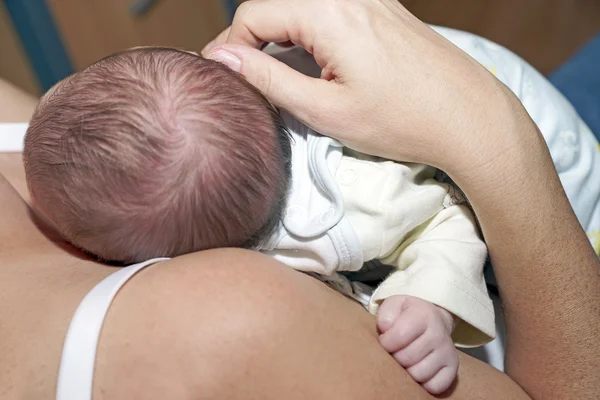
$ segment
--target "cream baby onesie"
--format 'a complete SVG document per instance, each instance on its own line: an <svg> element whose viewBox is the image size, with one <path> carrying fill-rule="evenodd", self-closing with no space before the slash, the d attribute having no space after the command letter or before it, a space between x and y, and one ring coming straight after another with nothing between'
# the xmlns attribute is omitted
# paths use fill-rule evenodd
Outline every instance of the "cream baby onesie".
<svg viewBox="0 0 600 400"><path fill-rule="evenodd" d="M596 251L600 256L600 180L598 176L600 169L600 144L569 102L547 79L521 58L505 48L478 36L469 33L443 27L431 26L436 31L484 66L511 90L520 100L533 120L538 126L549 148L553 160L566 193L581 224ZM299 48L281 50L274 46L268 49L276 58L307 75L315 77L320 77L320 69L311 56Z"/></svg>
<svg viewBox="0 0 600 400"><path fill-rule="evenodd" d="M452 335L455 344L465 347L482 345L495 337L494 311L484 279L483 270L487 252L485 244L481 240L472 214L450 186L434 179L436 169L420 164L403 164L350 151L334 140L319 135L284 112L284 120L292 136L292 179L284 217L278 231L261 246L261 250L293 268L325 276L335 275L341 271L359 271L367 261L379 260L380 264L392 266L395 270L372 293L366 305L370 312L376 313L379 304L392 295L408 295L420 298L442 307L461 319Z"/></svg>
<svg viewBox="0 0 600 400"><path fill-rule="evenodd" d="M600 255L600 180L595 172L600 171L600 146L588 128L565 98L537 71L509 50L473 34L446 28L431 26L438 32L483 65L512 91L521 101L539 128L547 143L562 183L581 224L588 234L595 249ZM376 309L377 300L388 295L388 285L410 280L413 284L416 280L412 266L390 276L371 298L371 292L358 285L350 285L343 279L333 279L339 289L368 305L372 312ZM266 50L283 62L309 76L320 77L320 68L309 54L298 48L286 49L271 47ZM401 260L402 253L408 254L410 263L415 262L417 255L430 254L420 251L426 240L409 235L404 238L404 242L389 254L383 256L382 261L392 264ZM356 164L363 156L358 155L354 160L344 159L344 167L335 171L341 192L348 194L358 178L357 169L345 165ZM475 325L461 324L456 331L458 345L461 341L460 336L471 337L470 343L484 342L486 334L484 330L477 331ZM419 168L423 168L422 176L431 176L433 172L426 167L406 164L406 173L416 176ZM340 220L342 225L349 224L348 220L353 216L354 224L358 226L357 217L361 210L347 207L346 217ZM454 206L444 208L432 221L436 221L463 208ZM343 261L348 262L357 255L346 250L340 252ZM375 253L366 248L361 262ZM330 268L326 272L335 278L336 272L331 270L332 259L328 259ZM420 267L419 277L425 276L428 270ZM346 244L337 233L337 245ZM485 312L479 316L483 320L489 320ZM375 263L367 262L361 272ZM379 165L383 170L387 165L382 161ZM365 186L363 196L371 189ZM332 245L329 251L335 255L335 249ZM439 268L435 268L434 274L440 273ZM440 224L441 230L445 230L445 224ZM418 229L413 232L418 237ZM306 239L302 245L307 246ZM414 239L416 246L411 244Z"/></svg>

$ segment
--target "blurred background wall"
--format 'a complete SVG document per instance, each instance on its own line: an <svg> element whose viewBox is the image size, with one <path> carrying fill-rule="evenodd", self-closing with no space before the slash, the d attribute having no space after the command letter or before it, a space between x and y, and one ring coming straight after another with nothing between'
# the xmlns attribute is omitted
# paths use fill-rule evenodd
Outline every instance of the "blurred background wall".
<svg viewBox="0 0 600 400"><path fill-rule="evenodd" d="M198 51L210 40L226 27L236 2L226 0L24 0L0 0L0 78L4 78L34 94L40 94L58 80L75 70L80 69L105 56L119 50L134 46L147 45L172 46Z"/></svg>
<svg viewBox="0 0 600 400"><path fill-rule="evenodd" d="M227 25L237 1L229 0L0 0L0 76L35 94L39 94L65 75L117 50L137 45L160 45L180 47L197 51ZM557 69L600 31L600 0L403 0L403 4L425 22L457 28L475 33L495 41L516 52L544 73L549 74Z"/></svg>
<svg viewBox="0 0 600 400"><path fill-rule="evenodd" d="M496 42L517 53L543 73L549 74L559 67L596 34L600 31L600 1L596 0L405 0L401 1L411 12L424 21L433 24L446 26L474 33Z"/></svg>
<svg viewBox="0 0 600 400"><path fill-rule="evenodd" d="M0 78L4 78L31 93L36 94L40 92L40 86L20 40L15 30L4 3L0 0Z"/></svg>
<svg viewBox="0 0 600 400"><path fill-rule="evenodd" d="M160 45L180 47L192 50L198 50L226 26L228 19L222 0L157 0L144 11L142 5L137 12L134 5L152 2L126 0L46 0L55 17L56 23L59 27L75 68L82 68L102 57L120 49L142 45Z"/></svg>

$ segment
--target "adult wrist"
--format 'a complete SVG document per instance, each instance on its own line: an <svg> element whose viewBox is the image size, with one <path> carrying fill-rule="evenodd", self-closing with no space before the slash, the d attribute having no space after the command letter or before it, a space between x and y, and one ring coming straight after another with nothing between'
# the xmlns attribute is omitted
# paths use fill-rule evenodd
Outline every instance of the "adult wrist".
<svg viewBox="0 0 600 400"><path fill-rule="evenodd" d="M470 105L471 113L455 126L457 140L445 150L437 163L432 165L443 170L469 195L471 191L477 191L497 181L502 181L506 184L506 180L518 173L548 165L549 154L543 137L516 96L502 84L497 82L497 87L485 91L487 100L480 99Z"/></svg>

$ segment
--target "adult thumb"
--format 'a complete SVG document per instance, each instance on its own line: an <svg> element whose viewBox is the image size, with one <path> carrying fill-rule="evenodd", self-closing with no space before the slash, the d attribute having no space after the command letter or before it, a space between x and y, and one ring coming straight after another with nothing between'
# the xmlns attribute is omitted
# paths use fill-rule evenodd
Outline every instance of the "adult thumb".
<svg viewBox="0 0 600 400"><path fill-rule="evenodd" d="M282 62L259 50L247 46L226 44L215 47L206 55L207 58L223 63L233 70L244 76L247 81L259 89L275 106L283 108L294 115L304 123L313 127L318 126L322 114L324 114L328 104L335 104L335 100L331 97L335 95L335 84L326 80L309 77L291 68Z"/></svg>

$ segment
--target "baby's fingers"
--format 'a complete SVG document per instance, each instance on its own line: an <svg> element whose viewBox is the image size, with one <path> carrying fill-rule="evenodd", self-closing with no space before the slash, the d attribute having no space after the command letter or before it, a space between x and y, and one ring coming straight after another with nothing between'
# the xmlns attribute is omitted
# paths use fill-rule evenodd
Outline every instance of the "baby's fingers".
<svg viewBox="0 0 600 400"><path fill-rule="evenodd" d="M430 393L435 395L443 393L450 388L456 377L457 373L457 369L458 365L454 367L447 366L443 368L431 379L427 382L422 385L424 389Z"/></svg>
<svg viewBox="0 0 600 400"><path fill-rule="evenodd" d="M382 347L391 354L393 354L405 348L418 339L424 334L427 328L425 321L411 314L403 315L401 314L396 320L391 328L379 336L379 341Z"/></svg>
<svg viewBox="0 0 600 400"><path fill-rule="evenodd" d="M376 320L377 318L377 326L380 332L384 333L393 326L396 320L400 314L405 308L409 300L409 296L398 295L396 296L392 296L384 300L378 310Z"/></svg>
<svg viewBox="0 0 600 400"><path fill-rule="evenodd" d="M407 369L407 372L431 394L438 394L442 393L450 387L456 376L458 367L458 357L455 349L436 349L421 361L415 365Z"/></svg>
<svg viewBox="0 0 600 400"><path fill-rule="evenodd" d="M436 342L432 339L430 334L426 333L420 336L406 347L395 353L393 355L400 365L406 368L408 368L418 363L428 356L436 347Z"/></svg>

